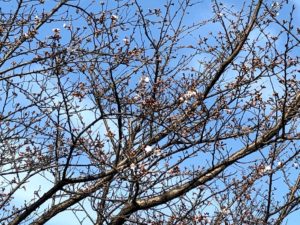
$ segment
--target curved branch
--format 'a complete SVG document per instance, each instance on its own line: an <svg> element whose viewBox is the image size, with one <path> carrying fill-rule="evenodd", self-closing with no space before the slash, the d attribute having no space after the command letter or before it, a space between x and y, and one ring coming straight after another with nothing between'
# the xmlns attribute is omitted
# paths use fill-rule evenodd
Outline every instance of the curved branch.
<svg viewBox="0 0 300 225"><path fill-rule="evenodd" d="M298 93L295 98L292 105L287 109L285 120L280 120L274 127L264 134L253 143L241 149L235 153L231 155L228 159L202 173L194 179L180 186L174 188L160 195L146 199L137 200L136 202L128 203L123 208L117 217L112 221L111 225L119 225L123 224L130 215L135 212L142 209L148 209L155 206L163 204L178 197L203 184L211 180L231 165L236 162L240 159L245 157L267 145L290 120L294 118L300 105L300 93Z"/></svg>

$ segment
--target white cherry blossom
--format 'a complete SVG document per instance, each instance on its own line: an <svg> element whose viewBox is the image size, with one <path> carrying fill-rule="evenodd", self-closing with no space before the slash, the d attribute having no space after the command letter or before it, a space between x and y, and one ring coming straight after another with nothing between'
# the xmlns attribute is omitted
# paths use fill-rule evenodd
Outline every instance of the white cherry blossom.
<svg viewBox="0 0 300 225"><path fill-rule="evenodd" d="M147 145L145 148L145 151L148 153L152 151L152 147Z"/></svg>

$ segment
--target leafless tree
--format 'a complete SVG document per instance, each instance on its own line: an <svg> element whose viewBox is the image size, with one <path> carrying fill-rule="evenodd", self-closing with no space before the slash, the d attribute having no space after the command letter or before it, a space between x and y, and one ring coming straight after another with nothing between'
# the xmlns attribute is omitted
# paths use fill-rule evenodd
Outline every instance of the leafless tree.
<svg viewBox="0 0 300 225"><path fill-rule="evenodd" d="M236 1L233 7L230 0L199 1L195 0L169 0L153 1L131 0L84 1L76 0L1 0L0 8L0 223L13 225L22 224L41 225L70 211L79 224L215 224L283 224L300 209L299 140L300 136L299 121L300 94L299 71L300 24L295 17L300 10L289 0L254 0Z"/></svg>

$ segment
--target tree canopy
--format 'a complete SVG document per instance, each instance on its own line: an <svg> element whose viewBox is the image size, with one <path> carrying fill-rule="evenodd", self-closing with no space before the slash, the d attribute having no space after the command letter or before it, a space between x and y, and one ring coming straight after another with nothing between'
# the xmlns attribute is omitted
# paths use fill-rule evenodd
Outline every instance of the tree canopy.
<svg viewBox="0 0 300 225"><path fill-rule="evenodd" d="M199 1L195 0L169 0L153 1L131 0L91 1L69 0L1 0L0 8L0 223L9 225L26 224L38 225L52 222L61 217L73 224L115 225L124 224L226 224L281 224L290 220L300 208L299 142L300 72L299 63L300 41L299 2L286 0L246 0L242 1L226 0Z"/></svg>

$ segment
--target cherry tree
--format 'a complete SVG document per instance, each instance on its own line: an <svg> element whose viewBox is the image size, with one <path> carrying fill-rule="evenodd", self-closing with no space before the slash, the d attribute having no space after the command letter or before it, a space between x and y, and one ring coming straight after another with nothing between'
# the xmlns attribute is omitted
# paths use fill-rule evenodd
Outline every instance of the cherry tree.
<svg viewBox="0 0 300 225"><path fill-rule="evenodd" d="M1 224L46 224L62 216L67 221L75 220L80 224L253 224L281 224L290 220L300 208L299 141L299 112L300 102L299 63L300 31L297 4L290 0L201 1L185 0L144 1L140 0L86 1L74 0L2 0L0 11L0 218Z"/></svg>

